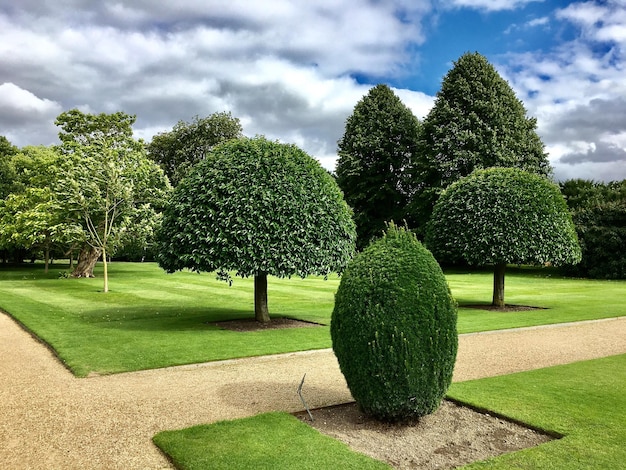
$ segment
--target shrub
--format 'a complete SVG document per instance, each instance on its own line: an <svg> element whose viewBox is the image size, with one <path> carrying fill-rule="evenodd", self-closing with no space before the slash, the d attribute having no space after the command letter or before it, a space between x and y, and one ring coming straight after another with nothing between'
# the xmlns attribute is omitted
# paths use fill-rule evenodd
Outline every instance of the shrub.
<svg viewBox="0 0 626 470"><path fill-rule="evenodd" d="M451 382L458 342L456 327L456 306L440 267L430 252L409 231L392 225L381 239L371 244L351 261L342 277L337 293L331 323L331 332L333 348L352 395L364 412L380 420L395 421L421 417L436 410Z"/></svg>

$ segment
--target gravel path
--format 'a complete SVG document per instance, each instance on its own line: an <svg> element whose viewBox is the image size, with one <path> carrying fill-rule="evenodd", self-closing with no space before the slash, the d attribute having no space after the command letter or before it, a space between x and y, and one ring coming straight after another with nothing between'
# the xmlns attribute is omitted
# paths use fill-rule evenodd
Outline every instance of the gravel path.
<svg viewBox="0 0 626 470"><path fill-rule="evenodd" d="M307 373L304 394L311 408L347 402L352 400L331 350L325 350L202 364L81 379L74 378L54 357L46 347L34 339L5 314L0 314L0 468L21 469L164 469L173 467L151 442L152 436L161 430L182 428L197 424L247 416L271 410L297 411L303 408L295 391L303 375ZM488 333L461 335L454 380L461 381L617 354L626 353L626 316L618 319Z"/></svg>

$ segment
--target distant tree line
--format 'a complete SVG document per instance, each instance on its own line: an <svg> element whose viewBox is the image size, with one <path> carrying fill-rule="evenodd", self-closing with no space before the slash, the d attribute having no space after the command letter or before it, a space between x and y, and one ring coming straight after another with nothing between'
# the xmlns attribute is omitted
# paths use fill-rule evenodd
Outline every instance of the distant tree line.
<svg viewBox="0 0 626 470"><path fill-rule="evenodd" d="M626 279L626 180L604 183L580 179L564 181L560 186L574 220L582 250L582 260L578 265L566 267L566 273L576 276L606 279Z"/></svg>
<svg viewBox="0 0 626 470"><path fill-rule="evenodd" d="M179 186L197 167L227 142L244 139L240 120L225 112L178 122L172 130L155 135L149 143L134 139L132 129L136 117L124 113L90 114L73 109L58 116L59 144L51 146L18 148L0 135L0 259L5 262L32 259L71 258L77 261L73 276L91 276L96 261L113 258L129 260L156 259L163 247L155 242L163 214L170 203L172 188ZM445 77L430 112L421 123L387 85L376 85L356 104L338 144L336 181L353 213L356 224L357 248L363 250L372 240L381 236L390 220L408 227L424 240L436 204L448 187L479 170L496 167L512 168L548 179L553 175L544 146L536 132L536 119L527 117L524 106L507 83L480 53L469 53L459 58ZM625 183L602 183L574 180L559 185L573 217L582 249L582 263L567 270L574 275L597 277L624 277ZM201 189L211 183L203 180Z"/></svg>
<svg viewBox="0 0 626 470"><path fill-rule="evenodd" d="M423 240L429 227L435 205L453 183L467 178L476 171L492 168L511 168L551 180L552 172L544 146L536 131L536 118L527 117L526 110L509 85L483 56L477 53L467 53L458 59L444 78L433 107L423 122L419 121L387 85L376 85L357 103L338 144L337 180L354 212L357 225L357 245L361 250L383 233L387 222L405 223ZM571 242L559 245L546 230L549 224L532 221L532 213L520 220L513 203L506 215L499 210L505 201L491 200L492 207L471 207L469 203L470 191L465 196L463 213L475 212L473 231L480 229L491 247L487 256L476 246L461 248L467 256L455 256L453 260L439 249L439 262L466 262L476 265L489 264L500 265L517 262L565 264L568 272L593 277L624 277L624 269L623 204L610 188L623 187L623 183L602 184L567 182L561 185L576 226L576 233L582 244L582 261L576 269L571 264L581 257ZM452 235L476 235L467 233L471 215L467 214L450 227L439 222L437 234L431 226L430 245L435 247ZM505 199L507 205L516 200L522 205L522 188L509 185L503 193L484 184L470 195L477 201L488 201L491 193ZM541 252L541 244L557 250L549 256ZM564 206L559 202L552 217L559 218ZM533 239L543 225L541 237L550 236L551 240ZM512 220L525 221L523 226L513 227ZM541 190L542 195L553 197L554 191ZM450 207L437 217L450 217ZM525 245L528 255L515 255ZM546 202L525 200L524 205ZM498 185L495 175L489 184ZM497 224L508 228L498 232ZM482 261L477 258L477 253L483 253ZM493 257L500 252L499 262ZM517 206L524 213L528 208ZM503 284L503 275L498 283Z"/></svg>

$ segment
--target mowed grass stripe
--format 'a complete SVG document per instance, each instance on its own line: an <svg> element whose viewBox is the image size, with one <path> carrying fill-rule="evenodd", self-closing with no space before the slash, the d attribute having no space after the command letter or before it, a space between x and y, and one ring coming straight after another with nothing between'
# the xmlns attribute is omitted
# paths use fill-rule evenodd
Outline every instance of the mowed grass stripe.
<svg viewBox="0 0 626 470"><path fill-rule="evenodd" d="M47 275L39 264L17 267L0 266L0 308L8 312L50 345L77 376L84 376L91 372L112 373L234 358L331 347L329 325L336 290L340 282L338 276L283 279L269 278L268 292L270 312L274 317L284 316L327 325L316 328L277 330L241 333L220 330L210 324L220 321L253 318L253 278L235 278L231 286L215 278L215 274L183 272L167 274L154 263L115 263L110 264L110 293L102 293L102 279L63 279L58 276L68 268L55 264ZM595 281L559 278L554 270L511 269L507 277L506 303L540 306L548 309L505 313L463 308L459 310L458 331L462 333L621 316L624 312L626 285L625 281ZM491 297L492 276L489 271L457 272L446 273L452 293L460 304L488 303ZM101 277L101 267L97 266L96 275Z"/></svg>

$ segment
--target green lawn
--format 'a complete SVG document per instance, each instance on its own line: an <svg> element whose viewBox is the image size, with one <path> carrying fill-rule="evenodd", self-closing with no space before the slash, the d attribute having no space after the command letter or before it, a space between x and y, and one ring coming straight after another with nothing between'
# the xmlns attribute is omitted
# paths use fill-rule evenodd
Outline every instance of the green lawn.
<svg viewBox="0 0 626 470"><path fill-rule="evenodd" d="M478 462L462 468L517 469L596 469L600 470L624 468L626 458L626 355L611 357L498 377L453 384L449 392L450 397L565 436L537 447ZM176 431L169 431L158 434L153 441L182 469L257 468L315 468L319 470L341 468L380 468L361 455L349 453L336 442L320 434L286 414L273 413L235 421L223 422ZM312 466L303 466L311 458Z"/></svg>
<svg viewBox="0 0 626 470"><path fill-rule="evenodd" d="M210 469L215 470L248 469L263 470L326 470L344 469L362 470L382 470L391 468L383 463L351 450L344 444L320 433L288 413L274 412L232 421L223 421L208 425L196 426L178 431L167 431L157 434L153 440L172 460L178 468L188 470Z"/></svg>
<svg viewBox="0 0 626 470"><path fill-rule="evenodd" d="M498 377L453 384L449 392L449 396L478 407L490 410L543 429L558 432L566 437L534 448L506 455L466 467L474 469L480 468L499 469L612 469L625 468L626 462L626 354Z"/></svg>
<svg viewBox="0 0 626 470"><path fill-rule="evenodd" d="M47 275L40 264L11 268L0 265L0 308L8 312L50 345L77 376L87 376L91 371L103 374L241 357L330 347L329 323L334 297L339 281L335 276L325 281L319 277L283 279L269 278L269 305L272 316L285 316L326 324L318 328L288 329L242 333L219 330L209 322L253 317L253 280L236 278L232 286L216 280L214 275L185 272L166 274L153 263L110 263L110 293L102 293L102 279L59 279L59 274L68 268L55 265ZM460 308L459 313L459 333L476 331L620 316L626 304L623 294L626 282L565 279L555 276L553 270L512 270L507 277L507 303L541 306L549 309L512 313L502 313ZM453 295L461 303L490 303L492 277L489 272L447 273Z"/></svg>

